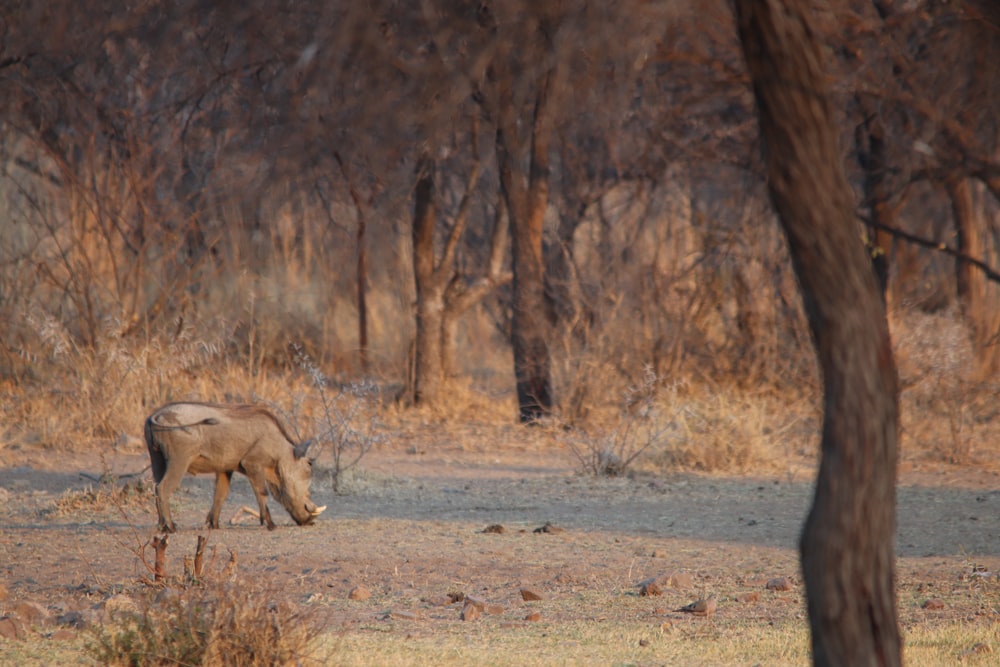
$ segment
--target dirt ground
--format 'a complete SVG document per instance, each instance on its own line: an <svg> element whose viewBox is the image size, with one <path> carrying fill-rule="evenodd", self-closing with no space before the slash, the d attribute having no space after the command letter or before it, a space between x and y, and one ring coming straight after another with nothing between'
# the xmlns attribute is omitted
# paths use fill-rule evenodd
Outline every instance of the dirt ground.
<svg viewBox="0 0 1000 667"><path fill-rule="evenodd" d="M234 551L240 576L271 582L280 596L317 610L327 627L360 632L379 632L379 624L410 619L406 632L427 634L460 620L461 604L448 604L447 593L459 592L486 600L502 623L521 623L534 610L550 623L629 616L656 624L698 622L673 610L709 593L718 597L717 622L804 619L804 611L796 548L799 530L811 499L810 471L758 479L679 474L597 479L579 474L571 456L560 447L512 446L499 453L446 443L419 445L402 442L369 453L341 496L334 494L321 461L313 480L313 501L330 507L314 526L297 527L275 501L270 502L278 528L269 533L240 508L255 505L247 481L239 476L223 509L224 529L210 532L201 527L211 501L211 478L187 477L172 502L179 532L168 539L167 575L179 577L199 535L209 535L210 572L219 572ZM50 614L27 632L36 639L78 632L66 619L92 623L103 601L116 594L139 595L150 572L139 557L140 547L154 535L155 513L150 494L123 504L75 502L104 470L122 476L143 471L149 463L140 442L103 455L0 449L0 617L30 601ZM996 595L983 595L984 587L1000 588L1000 484L996 473L964 468L925 468L904 464L899 487L898 569L900 614L903 624L943 622L997 623ZM639 597L639 585L652 577L682 574L657 597ZM781 576L791 580L791 591L769 590L766 583ZM372 594L369 600L348 600L350 592L360 585ZM539 592L542 601L524 602L521 588ZM941 601L941 609L923 608L928 599ZM499 524L502 533L483 530ZM538 532L548 522L555 530Z"/></svg>

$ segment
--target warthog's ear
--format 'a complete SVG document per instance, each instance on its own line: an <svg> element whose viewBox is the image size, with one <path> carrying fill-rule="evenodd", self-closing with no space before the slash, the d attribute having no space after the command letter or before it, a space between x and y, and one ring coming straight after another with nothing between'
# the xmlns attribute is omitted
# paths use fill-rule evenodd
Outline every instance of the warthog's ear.
<svg viewBox="0 0 1000 667"><path fill-rule="evenodd" d="M309 454L309 451L313 444L313 440L310 439L294 447L294 456L296 460L303 458ZM310 461L315 459L315 455L310 457Z"/></svg>

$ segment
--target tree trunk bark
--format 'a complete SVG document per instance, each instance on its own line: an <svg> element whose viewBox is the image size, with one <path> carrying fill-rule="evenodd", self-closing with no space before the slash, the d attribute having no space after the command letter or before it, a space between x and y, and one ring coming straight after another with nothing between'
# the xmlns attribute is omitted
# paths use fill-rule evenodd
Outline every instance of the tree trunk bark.
<svg viewBox="0 0 1000 667"><path fill-rule="evenodd" d="M516 164L518 158L516 121L513 117L513 100L509 93L501 96L501 119L498 124L496 144L501 187L507 206L512 238L513 295L511 332L520 420L525 423L533 422L551 413L554 404L551 385L551 366L544 292L543 221L548 202L549 186L548 140L550 132L549 73L539 78L533 121L527 184Z"/></svg>
<svg viewBox="0 0 1000 667"><path fill-rule="evenodd" d="M896 448L898 421L897 377L883 305L876 280L857 234L853 196L843 171L819 47L807 20L806 4L801 0L736 0L739 31L753 84L764 144L771 197L786 232L823 375L824 409L820 464L814 500L800 542L815 665L899 665L901 660L901 645L895 606L894 567Z"/></svg>
<svg viewBox="0 0 1000 667"><path fill-rule="evenodd" d="M1000 343L997 339L1000 327L1000 314L996 298L988 298L987 292L996 290L996 285L989 285L983 272L968 262L958 259L956 263L956 282L957 294L963 315L971 330L975 362L975 379L980 381L995 378L1000 369ZM994 254L986 241L984 211L980 197L974 196L973 187L968 179L956 179L948 184L948 193L951 201L957 238L957 251L962 255L978 258L992 265Z"/></svg>
<svg viewBox="0 0 1000 667"><path fill-rule="evenodd" d="M416 335L413 398L416 404L432 404L438 401L444 381L442 349L442 335L445 285L435 271L434 232L436 221L436 212L434 200L434 162L425 154L418 161L414 213L412 228L413 246L413 260L416 288Z"/></svg>

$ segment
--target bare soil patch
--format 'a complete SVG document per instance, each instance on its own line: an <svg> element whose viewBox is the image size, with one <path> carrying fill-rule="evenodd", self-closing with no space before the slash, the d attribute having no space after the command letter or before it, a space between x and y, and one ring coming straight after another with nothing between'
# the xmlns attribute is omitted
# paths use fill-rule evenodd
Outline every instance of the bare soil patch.
<svg viewBox="0 0 1000 667"><path fill-rule="evenodd" d="M313 608L327 628L342 633L402 633L419 639L469 622L515 628L537 622L552 624L638 620L652 628L696 631L705 622L718 632L751 624L805 622L796 548L799 530L812 497L808 471L779 477L737 478L684 474L599 478L578 475L571 456L560 447L511 447L498 454L451 444L402 442L373 451L347 485L347 495L334 495L320 461L313 483L313 500L330 507L316 525L300 528L271 500L278 529L269 533L240 508L256 506L246 480L238 477L223 511L224 529L209 532L202 526L211 501L211 478L187 477L173 500L179 533L168 538L167 575L180 576L199 534L208 534L218 562L236 553L238 576L268 583L282 601ZM95 486L102 471L122 475L142 472L149 462L135 442L107 455L6 449L0 452L0 617L27 601L47 611L49 618L26 624L29 641L80 632L54 619L73 611L93 622L93 609L114 595L141 596L150 573L137 554L154 533L156 516L150 493L121 503L65 503L65 499ZM952 467L923 468L906 464L899 489L899 600L904 626L954 622L997 623L1000 582L1000 494L995 473ZM711 595L719 600L710 620L675 611L693 600ZM484 602L477 620L462 620L464 597ZM658 577L660 595L640 595L642 583ZM791 590L772 590L767 583L782 576L792 582ZM365 599L349 599L359 586L372 594ZM12 650L9 640L1 640L0 653ZM542 599L526 601L522 588Z"/></svg>

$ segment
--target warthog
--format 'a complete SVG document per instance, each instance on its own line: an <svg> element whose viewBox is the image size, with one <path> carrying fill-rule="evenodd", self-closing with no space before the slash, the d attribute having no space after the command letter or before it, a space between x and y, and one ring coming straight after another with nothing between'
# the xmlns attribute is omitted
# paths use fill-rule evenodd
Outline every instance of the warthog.
<svg viewBox="0 0 1000 667"><path fill-rule="evenodd" d="M184 474L214 473L216 477L213 503L206 522L210 528L218 528L221 507L228 494L233 472L238 471L246 475L257 497L261 524L273 530L275 526L267 506L268 489L299 525L311 524L326 507L316 507L309 495L312 461L307 455L309 443L295 445L278 419L263 407L251 405L225 405L196 402L177 402L165 405L151 414L145 421L144 432L152 466L160 531L175 532L176 528L169 507L170 496L178 487Z"/></svg>

